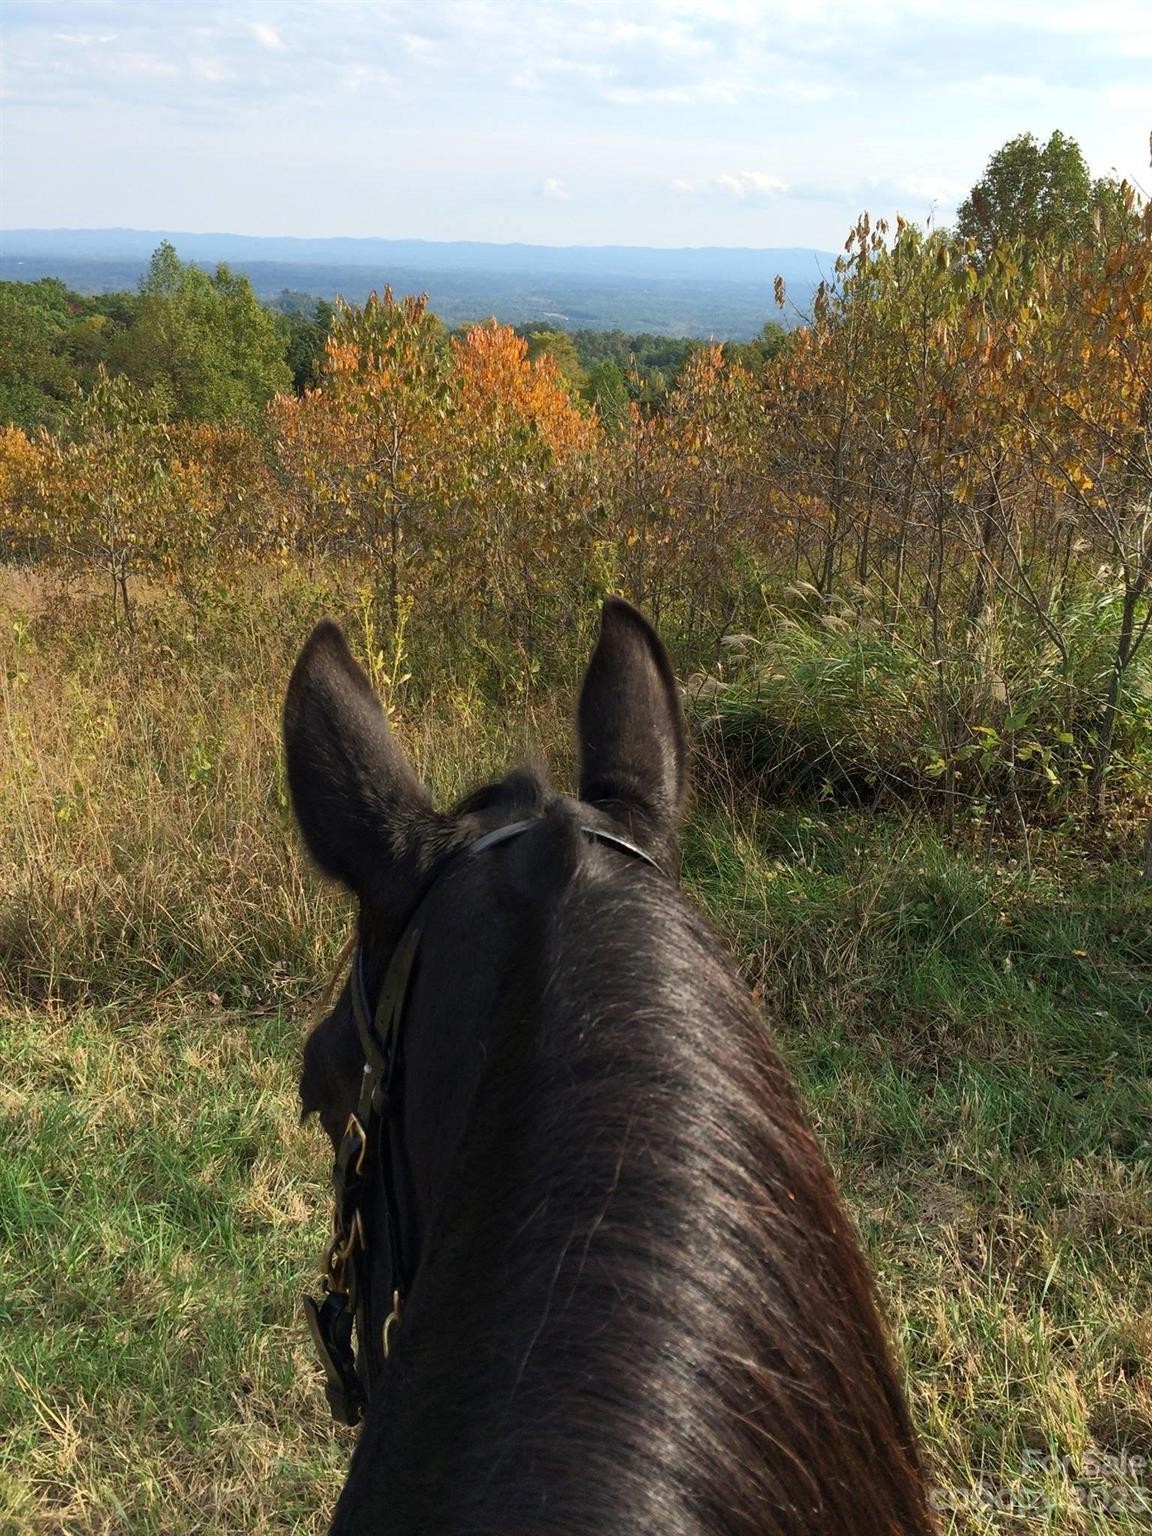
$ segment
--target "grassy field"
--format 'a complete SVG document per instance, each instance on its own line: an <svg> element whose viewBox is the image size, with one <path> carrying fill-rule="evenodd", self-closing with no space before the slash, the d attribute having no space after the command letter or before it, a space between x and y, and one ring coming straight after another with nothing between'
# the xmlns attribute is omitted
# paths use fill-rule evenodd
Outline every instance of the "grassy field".
<svg viewBox="0 0 1152 1536"><path fill-rule="evenodd" d="M278 760L277 713L291 652L313 617L304 603L274 623L235 623L217 650L174 628L73 642L60 614L29 623L29 592L10 581L0 596L0 1230L1 1234L0 1532L176 1535L323 1530L352 1442L330 1425L296 1306L315 1269L327 1219L326 1152L318 1130L298 1127L294 1085L300 1044L347 929L347 907L304 868L293 839ZM702 798L686 834L686 881L724 933L771 1011L872 1253L949 1532L1124 1536L1152 1528L1152 896L1133 846L1036 833L1027 861L1010 845L948 846L925 816L762 806L737 787ZM525 751L549 749L562 782L568 757L561 704L491 708L468 689L438 690L399 720L406 744L443 799Z"/></svg>

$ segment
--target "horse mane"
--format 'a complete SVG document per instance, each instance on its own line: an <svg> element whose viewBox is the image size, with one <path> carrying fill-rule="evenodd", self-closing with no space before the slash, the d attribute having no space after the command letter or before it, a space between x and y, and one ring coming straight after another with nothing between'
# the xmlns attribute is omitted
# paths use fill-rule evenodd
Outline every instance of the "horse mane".
<svg viewBox="0 0 1152 1536"><path fill-rule="evenodd" d="M540 902L517 946L525 958L516 996L508 998L392 1360L388 1390L369 1416L333 1532L372 1530L498 1536L799 1536L929 1532L915 1444L857 1240L766 1025L703 917L658 874L580 836L578 807L556 801L536 837Z"/></svg>

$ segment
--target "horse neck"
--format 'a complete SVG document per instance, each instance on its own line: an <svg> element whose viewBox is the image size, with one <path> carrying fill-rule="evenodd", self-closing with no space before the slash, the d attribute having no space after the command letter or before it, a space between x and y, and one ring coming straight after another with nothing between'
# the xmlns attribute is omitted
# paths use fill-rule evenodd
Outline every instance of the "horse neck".
<svg viewBox="0 0 1152 1536"><path fill-rule="evenodd" d="M697 1536L720 1528L736 1536L929 1530L909 1427L857 1247L822 1158L762 1024L701 922L672 893L645 879L623 888L579 881L556 907L541 957L541 985L531 1017L512 1007L497 1032L380 1400L373 1407L341 1509L351 1518L388 1510L388 1529L608 1536L621 1530Z"/></svg>

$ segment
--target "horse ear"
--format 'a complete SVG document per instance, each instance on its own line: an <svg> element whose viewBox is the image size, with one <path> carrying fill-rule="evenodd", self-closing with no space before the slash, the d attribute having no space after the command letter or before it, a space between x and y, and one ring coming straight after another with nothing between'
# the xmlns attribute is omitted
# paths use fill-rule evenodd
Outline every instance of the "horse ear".
<svg viewBox="0 0 1152 1536"><path fill-rule="evenodd" d="M283 721L286 768L294 810L305 843L321 868L361 896L378 894L382 882L396 862L417 852L435 818L431 804L391 733L385 712L366 675L353 657L339 627L329 619L316 626L300 654L288 686Z"/></svg>
<svg viewBox="0 0 1152 1536"><path fill-rule="evenodd" d="M578 712L580 756L580 797L623 823L635 842L670 861L675 854L676 833L688 796L687 731L669 659L661 641L642 615L622 599L609 598L603 606L599 639L585 675Z"/></svg>

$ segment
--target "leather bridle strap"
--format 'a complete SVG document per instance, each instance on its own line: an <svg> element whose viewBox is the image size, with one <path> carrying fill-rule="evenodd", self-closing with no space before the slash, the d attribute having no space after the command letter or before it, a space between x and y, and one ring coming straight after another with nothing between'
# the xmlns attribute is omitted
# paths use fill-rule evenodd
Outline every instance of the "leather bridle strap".
<svg viewBox="0 0 1152 1536"><path fill-rule="evenodd" d="M499 827L448 853L431 873L394 949L374 1008L370 1003L364 971L364 942L358 943L350 977L351 1006L365 1061L357 1110L351 1115L333 1166L335 1205L333 1237L326 1254L322 1298L303 1297L306 1319L326 1375L326 1393L334 1420L351 1426L359 1422L388 1352L390 1332L399 1321L401 1306L409 1286L397 1173L401 1150L397 1135L397 1066L403 1018L422 936L422 919L428 900L446 873L466 860L520 836L542 820L538 816ZM372 1172L378 1172L393 1295L391 1311L382 1329L380 1362L371 1337L367 1232L362 1211ZM625 852L662 873L661 867L646 851L620 834L584 824L580 830L590 840ZM354 1321L361 1361L352 1343Z"/></svg>

